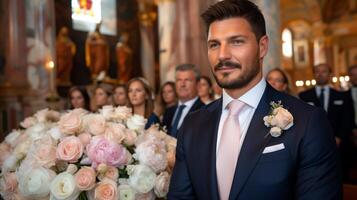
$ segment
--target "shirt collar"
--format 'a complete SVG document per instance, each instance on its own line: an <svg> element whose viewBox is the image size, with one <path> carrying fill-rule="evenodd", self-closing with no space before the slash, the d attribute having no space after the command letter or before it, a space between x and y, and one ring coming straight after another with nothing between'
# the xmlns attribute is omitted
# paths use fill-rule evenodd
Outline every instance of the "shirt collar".
<svg viewBox="0 0 357 200"><path fill-rule="evenodd" d="M258 105L266 87L266 82L264 78L262 78L254 87L249 90L239 98L238 99L251 107L255 109ZM223 97L222 110L224 110L230 102L234 100L233 98L226 93L225 89L223 89L222 96Z"/></svg>
<svg viewBox="0 0 357 200"><path fill-rule="evenodd" d="M183 102L179 100L178 106L185 105L187 107L192 107L192 106L198 98L198 96L196 96L196 97L190 100L183 103L181 103Z"/></svg>

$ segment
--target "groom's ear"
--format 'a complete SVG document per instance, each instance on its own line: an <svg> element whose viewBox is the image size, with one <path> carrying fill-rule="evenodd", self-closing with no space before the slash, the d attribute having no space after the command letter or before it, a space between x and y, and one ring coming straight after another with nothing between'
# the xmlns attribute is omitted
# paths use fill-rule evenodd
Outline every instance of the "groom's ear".
<svg viewBox="0 0 357 200"><path fill-rule="evenodd" d="M267 35L262 36L259 40L259 54L260 52L259 56L261 56L258 58L263 59L265 57L268 51L268 48L269 40Z"/></svg>

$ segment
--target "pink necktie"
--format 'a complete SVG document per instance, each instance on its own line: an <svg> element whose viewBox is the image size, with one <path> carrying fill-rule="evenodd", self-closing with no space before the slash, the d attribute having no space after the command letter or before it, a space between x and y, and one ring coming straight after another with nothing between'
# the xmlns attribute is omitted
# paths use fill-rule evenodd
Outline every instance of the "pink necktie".
<svg viewBox="0 0 357 200"><path fill-rule="evenodd" d="M241 133L238 115L244 106L246 104L238 100L234 100L228 104L229 113L227 118L223 126L220 142L218 149L217 155L216 166L218 182L219 191L221 200L228 200L232 183L233 181L235 170L240 148L239 147Z"/></svg>

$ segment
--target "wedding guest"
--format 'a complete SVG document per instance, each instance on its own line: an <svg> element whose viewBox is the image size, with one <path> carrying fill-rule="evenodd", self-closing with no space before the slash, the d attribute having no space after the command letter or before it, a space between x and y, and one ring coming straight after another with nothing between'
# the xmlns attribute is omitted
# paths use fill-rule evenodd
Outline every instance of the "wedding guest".
<svg viewBox="0 0 357 200"><path fill-rule="evenodd" d="M141 115L147 119L147 124L146 122L145 129L151 128L149 127L152 125L157 123L161 123L157 115L153 112L154 110L154 99L152 90L147 80L143 78L139 77L140 78L134 78L130 80L129 81L127 85L127 95L129 99L129 105L133 110L133 114Z"/></svg>
<svg viewBox="0 0 357 200"><path fill-rule="evenodd" d="M210 78L206 76L201 76L198 83L198 95L203 103L207 104L211 103L214 99L214 94L212 86L212 82Z"/></svg>
<svg viewBox="0 0 357 200"><path fill-rule="evenodd" d="M284 92L288 94L290 93L289 81L288 77L284 71L282 69L278 68L274 68L267 73L266 78L266 79L271 86L275 89L281 92Z"/></svg>
<svg viewBox="0 0 357 200"><path fill-rule="evenodd" d="M104 83L100 83L96 88L94 94L94 105L93 110L96 111L100 109L105 105L111 105L111 101L113 88L112 85Z"/></svg>
<svg viewBox="0 0 357 200"><path fill-rule="evenodd" d="M169 134L174 137L177 137L177 133L185 118L187 114L197 110L205 105L198 96L197 86L200 75L195 66L191 64L183 64L176 67L175 77L176 79L175 86L178 97L178 104L167 109L164 114L162 122L167 129Z"/></svg>
<svg viewBox="0 0 357 200"><path fill-rule="evenodd" d="M69 93L70 105L70 109L82 108L88 110L90 110L90 98L88 93L85 87L74 86L70 88Z"/></svg>
<svg viewBox="0 0 357 200"><path fill-rule="evenodd" d="M113 98L113 102L114 106L126 106L128 103L128 99L127 95L126 86L123 84L119 84L114 87Z"/></svg>
<svg viewBox="0 0 357 200"><path fill-rule="evenodd" d="M166 81L161 87L159 93L160 94L156 96L155 103L155 113L162 119L163 115L162 117L163 114L166 110L168 108L175 105L177 102L177 95L175 89L175 83L171 81Z"/></svg>

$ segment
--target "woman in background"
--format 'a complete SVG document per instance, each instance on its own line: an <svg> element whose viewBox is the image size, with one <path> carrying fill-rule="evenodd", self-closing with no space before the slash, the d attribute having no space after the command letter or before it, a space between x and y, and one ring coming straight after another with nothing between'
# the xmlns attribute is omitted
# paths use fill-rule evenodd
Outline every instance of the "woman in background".
<svg viewBox="0 0 357 200"><path fill-rule="evenodd" d="M69 92L70 108L71 109L82 108L88 110L90 110L90 98L88 93L85 87L82 87L74 86L70 88Z"/></svg>
<svg viewBox="0 0 357 200"><path fill-rule="evenodd" d="M112 85L107 84L105 83L101 83L96 87L94 95L94 103L93 110L96 111L97 111L106 105L111 105L111 97L113 89Z"/></svg>
<svg viewBox="0 0 357 200"><path fill-rule="evenodd" d="M143 78L134 78L130 80L129 81L127 85L127 95L129 99L129 105L133 110L133 114L141 115L142 116L147 119L147 124L146 122L145 129L149 129L151 125L158 123L160 123L158 116L153 112L154 110L154 100L152 91L150 86L147 81Z"/></svg>
<svg viewBox="0 0 357 200"><path fill-rule="evenodd" d="M118 84L120 85L116 85L113 91L113 104L116 106L127 106L128 102L127 92L126 90L126 86L123 84Z"/></svg>
<svg viewBox="0 0 357 200"><path fill-rule="evenodd" d="M289 82L288 77L284 71L282 69L278 68L275 68L271 70L267 73L266 79L271 86L275 89L281 92L284 92L288 94L290 93Z"/></svg>
<svg viewBox="0 0 357 200"><path fill-rule="evenodd" d="M205 76L201 76L198 83L198 95L203 103L207 104L211 103L214 99L214 93L212 87L212 83L209 77Z"/></svg>

